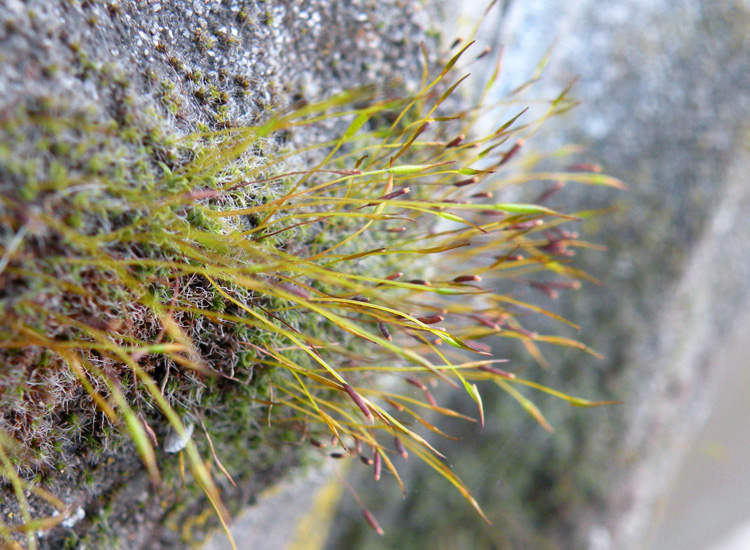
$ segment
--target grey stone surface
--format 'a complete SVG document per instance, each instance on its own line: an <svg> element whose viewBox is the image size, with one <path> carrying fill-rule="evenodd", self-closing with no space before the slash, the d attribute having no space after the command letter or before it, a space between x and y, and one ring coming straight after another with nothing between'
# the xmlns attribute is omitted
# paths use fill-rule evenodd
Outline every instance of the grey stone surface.
<svg viewBox="0 0 750 550"><path fill-rule="evenodd" d="M105 109L112 106L117 87L95 78L102 70L114 80L126 80L143 104L159 106L164 81L172 84L181 104L173 113L175 126L185 131L194 130L199 122L216 123L210 102L199 99L199 89L214 86L226 93L226 119L233 125L254 122L267 115L268 110L288 104L291 95L311 100L358 85L387 82L395 77L410 83L424 30L425 10L416 2L314 2L203 1L151 2L36 1L4 0L0 4L3 78L0 82L0 106L9 106L23 98L50 95Z"/></svg>
<svg viewBox="0 0 750 550"><path fill-rule="evenodd" d="M750 412L750 402L747 398L747 389L750 385L750 371L747 367L750 356L750 310L746 309L742 317L731 329L731 340L726 347L717 351L716 362L723 367L712 388L714 399L708 419L686 451L684 459L670 489L659 501L656 508L657 521L648 532L646 549L651 550L744 550L750 546L748 523L750 516L750 502L747 497L750 486L750 473L746 467L750 459L750 432L745 424Z"/></svg>
<svg viewBox="0 0 750 550"><path fill-rule="evenodd" d="M296 526L309 514L314 511L316 492L334 478L330 467L323 466L309 471L305 475L293 474L262 494L254 505L247 508L235 518L230 528L230 532L237 547L258 550L283 550L295 542L299 545L303 545L304 541L296 541L297 534ZM202 546L202 550L231 550L231 545L228 538L224 532L217 532Z"/></svg>

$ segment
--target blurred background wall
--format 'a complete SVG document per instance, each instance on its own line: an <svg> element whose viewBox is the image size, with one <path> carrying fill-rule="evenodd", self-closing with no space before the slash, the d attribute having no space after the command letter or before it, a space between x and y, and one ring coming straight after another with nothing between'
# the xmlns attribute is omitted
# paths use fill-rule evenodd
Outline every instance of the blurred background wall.
<svg viewBox="0 0 750 550"><path fill-rule="evenodd" d="M575 160L602 164L606 172L629 183L628 193L569 186L550 205L567 209L617 206L618 212L581 228L587 239L606 245L608 251L579 254L575 264L603 281L544 305L583 326L579 338L607 357L602 361L581 354L546 350L553 367L548 371L530 366L523 374L562 391L594 399L621 399L624 405L583 411L542 396L534 399L557 430L550 436L504 395L483 393L489 424L455 443L438 443L491 518L493 526L484 526L456 492L431 472L410 471L407 498L378 486L372 510L388 528L385 538L369 533L356 506L342 505L328 549L423 549L548 548L605 550L651 548L709 549L750 516L750 509L740 505L750 486L740 458L748 440L743 397L750 353L747 311L750 304L750 184L748 180L750 103L750 3L745 0L621 0L609 3L592 0L510 0L499 3L487 17L477 1L445 2L445 42L451 43L459 20L465 30L477 16L484 18L481 40L495 49L504 45L503 75L506 92L529 79L546 52L550 62L526 99L553 98L577 76L572 94L584 103L563 117L550 121L528 146L542 152L570 143L584 144L587 152ZM716 381L715 403L736 403L709 424L725 431L704 433L689 455L703 464L696 470L687 462L678 486L695 489L666 498L686 451L706 417ZM498 348L498 355L532 363L508 348ZM361 481L357 489L365 492L372 482Z"/></svg>

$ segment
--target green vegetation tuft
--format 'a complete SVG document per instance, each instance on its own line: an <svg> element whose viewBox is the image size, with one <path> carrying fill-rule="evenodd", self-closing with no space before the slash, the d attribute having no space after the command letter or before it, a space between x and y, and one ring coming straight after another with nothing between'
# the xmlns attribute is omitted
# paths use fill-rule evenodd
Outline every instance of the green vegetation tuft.
<svg viewBox="0 0 750 550"><path fill-rule="evenodd" d="M484 423L479 384L496 384L547 428L542 412L523 393L529 386L583 407L603 404L563 395L500 368L488 349L494 338L516 341L543 365L543 343L592 351L576 341L524 329L529 314L571 323L500 288L532 287L551 297L589 278L570 264L575 249L588 246L571 227L592 213L561 213L538 204L497 201L506 188L531 181L559 181L618 186L618 182L588 169L564 173L518 171L519 148L544 119L571 107L564 94L548 105L540 120L526 120L514 100L504 104L508 117L486 136L475 136L474 124L490 107L455 110L453 70L467 45L412 97L382 99L371 89L348 91L316 104L297 106L258 126L232 128L224 107L229 93L200 84L194 95L215 107L215 128L177 140L129 109L111 126L51 99L23 106L0 118L0 466L14 512L0 519L0 537L10 547L38 548L37 536L66 520L75 511L53 493L57 478L90 480L92 465L114 449L130 449L144 463L154 486L187 484L205 494L222 524L230 515L218 489L246 469L246 453L269 445L310 443L332 457L354 456L400 481L393 454L416 455L449 481L482 516L478 503L426 437L442 430L431 422L432 413ZM300 128L342 121L349 125L339 139L291 147L280 138ZM430 390L440 384L466 391L477 404L474 420L439 405ZM166 111L178 115L181 106L171 83L163 82L160 98ZM162 451L176 441L192 481ZM194 37L198 48L211 48L215 39L199 28ZM232 82L242 90L250 83L239 74ZM66 467L73 455L87 455L87 460ZM365 508L367 522L378 524ZM34 143L33 153L19 144Z"/></svg>

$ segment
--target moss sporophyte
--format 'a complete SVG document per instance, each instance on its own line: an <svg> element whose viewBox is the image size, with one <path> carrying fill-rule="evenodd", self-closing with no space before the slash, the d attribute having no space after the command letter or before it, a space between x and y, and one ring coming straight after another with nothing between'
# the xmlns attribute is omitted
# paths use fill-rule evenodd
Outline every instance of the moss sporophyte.
<svg viewBox="0 0 750 550"><path fill-rule="evenodd" d="M527 380L490 355L490 344L500 337L522 345L538 363L545 364L540 342L592 352L577 340L535 333L523 326L530 314L575 325L511 292L496 291L504 283L554 296L591 278L570 265L575 249L587 246L570 227L597 212L561 213L542 204L566 182L621 187L620 183L590 167L558 172L519 172L523 141L538 127L512 99L504 103L509 115L488 135L475 136L475 121L487 111L482 105L445 114L460 81L452 76L467 44L429 81L426 67L421 91L406 98L379 99L372 89L354 90L282 113L258 126L207 131L170 143L170 164L153 160L161 138L138 130L128 133L127 148L90 120L27 110L21 119L3 122L4 137L43 134L54 124L54 139L65 152L66 136L85 131L91 148L56 155L67 171L49 179L44 163L29 169L20 161L3 157L0 211L3 235L0 263L1 401L0 468L14 502L0 524L0 535L9 547L38 547L37 537L66 521L79 507L54 496L56 458L67 452L103 452L112 447L133 445L156 487L163 484L164 452L178 452L224 524L229 517L218 488L231 473L231 443L213 445L211 432L236 430L240 446L257 434L277 432L322 449L330 439L335 459L355 456L373 468L376 481L385 469L404 487L391 455L418 456L449 481L483 517L480 507L425 434L443 434L431 419L440 415L485 423L479 383L497 384L549 430L542 414L520 390L524 385L583 407L604 404L569 396ZM349 124L339 139L283 149L276 136L334 120ZM430 389L442 384L465 390L477 405L476 420L439 405ZM551 181L535 204L494 201L499 190L533 181ZM550 103L541 120L571 107L564 94ZM92 173L84 161L106 151L113 154ZM379 532L381 527L363 505L364 518ZM415 386L422 395L400 390ZM135 154L132 139L144 145Z"/></svg>

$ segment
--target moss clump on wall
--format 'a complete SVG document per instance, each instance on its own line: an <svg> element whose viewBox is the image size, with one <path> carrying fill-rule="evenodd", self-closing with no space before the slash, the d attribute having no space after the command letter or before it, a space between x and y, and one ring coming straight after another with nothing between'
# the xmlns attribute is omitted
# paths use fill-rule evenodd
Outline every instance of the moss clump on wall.
<svg viewBox="0 0 750 550"><path fill-rule="evenodd" d="M307 81L306 89L323 80L337 90L378 76L390 81L418 51L420 31L414 10L386 2L368 12L367 20L353 21L362 8L357 2L322 11L313 3L203 3L196 12L192 2L174 2L168 10L162 3L46 1L10 2L0 21L0 175L0 235L2 239L0 290L3 312L1 393L3 441L9 460L23 475L23 481L57 496L71 515L81 505L88 516L75 525L70 541L101 541L104 533L123 538L122 523L135 520L127 503L139 501L139 520L160 517L178 501L188 515L197 511L183 490L141 500L135 488L149 495L138 452L119 433L119 422L103 415L77 377L40 339L74 340L115 334L117 345L170 340L145 297L157 304L172 304L175 297L231 316L236 308L213 290L169 278L169 269L145 264L118 268L74 263L99 252L121 261L138 257L159 262L180 253L168 235L193 229L220 236L227 225L206 215L206 205L155 209L153 201L192 187L213 188L252 172L259 180L266 174L258 168L278 149L272 139L258 139L243 157L201 180L169 175L192 161L200 148L216 146L224 139L219 135L194 135L265 120ZM277 426L271 434L247 402L266 393L272 368L254 364L254 351L238 341L269 347L268 335L182 312L170 315L197 344L196 355L220 372L247 375L241 384L176 367L170 360L145 353L139 360L182 416L198 404L217 453L240 486L235 502L244 502L292 464L298 464L297 427ZM131 370L100 351L85 352L90 365L115 380L136 417L154 430L159 442L168 434L164 419L145 398ZM264 203L279 195L279 181L235 193L235 207ZM9 484L4 487L2 522L10 526L25 522ZM415 40L375 35L374 28L382 18ZM51 514L55 503L32 495L29 509L34 518ZM399 60L382 64L377 73L360 65L360 58ZM89 377L91 388L105 397L112 395L103 378ZM41 544L54 548L69 529L56 528ZM109 493L110 510L99 515L96 496ZM157 448L162 476L170 480L169 463ZM336 74L318 60L336 59ZM139 239L126 228L143 222ZM249 216L241 222L248 228L258 221ZM120 544L145 547L143 539ZM207 457L206 441L200 438L201 453ZM121 230L114 240L100 237ZM132 285L141 287L141 303ZM21 325L35 334L18 333ZM330 36L320 30L339 29Z"/></svg>
<svg viewBox="0 0 750 550"><path fill-rule="evenodd" d="M452 483L481 516L476 500L419 430L442 432L422 417L426 410L471 420L436 403L428 388L441 383L467 390L485 421L477 382L497 383L545 425L542 415L513 387L518 384L550 391L493 366L484 339L498 336L521 342L542 362L536 342L588 349L570 339L538 335L522 327L529 310L562 321L544 310L482 286L482 280L513 281L532 272L550 271L553 276L582 277L567 260L581 243L565 226L581 219L539 205L496 202L491 189L530 179L558 179L618 187L618 181L594 173L514 177L509 169L532 125L520 125L514 111L490 135L467 138L482 107L442 115L459 81L450 72L470 45L453 55L433 81L425 66L419 92L400 100L389 90L364 87L239 124L227 85L250 91L249 81L220 68L209 81L174 53L165 62L194 92L188 96L172 81L149 69L140 74L157 107L149 108L125 73L98 61L82 41L64 39L76 79L108 94L105 110L47 93L17 100L3 111L0 210L4 241L0 286L3 369L0 457L6 492L0 534L7 542L47 547L93 540L131 549L194 543L205 528L208 502L221 524L260 487L305 458L302 442L323 449L330 438L333 458L355 457L401 480L390 455L414 453ZM220 45L230 52L235 42L231 32L198 26L189 43L208 57ZM199 110L190 132L176 130L188 107ZM107 6L114 21L136 15L119 4ZM420 398L392 391L401 382L420 389ZM541 288L576 288L570 281L533 282ZM550 105L545 117L569 108L563 95ZM157 40L154 51L167 55L170 46ZM38 16L26 10L26 24L33 29ZM582 407L602 404L561 396ZM507 180L491 181L495 171L504 172ZM333 128L342 128L339 139L328 137ZM382 530L363 508L371 527ZM88 2L74 13L93 9Z"/></svg>
<svg viewBox="0 0 750 550"><path fill-rule="evenodd" d="M90 495L130 490L129 481L140 472L140 459L128 439L119 434L120 417L104 414L96 400L120 394L133 415L157 441L166 435L163 416L145 396L132 368L112 354L113 346L128 350L147 374L159 383L162 393L182 417L199 406L223 456L234 457L266 438L253 410L241 404L262 395L261 373L245 385L213 378L176 364L172 356L158 353L170 337L155 312L156 304L167 308L174 302L231 314L231 304L190 277L177 277L160 264L182 256L180 246L193 230L218 239L228 231L225 223L209 218L203 208L163 203L197 185L212 188L224 179L241 177L243 170L257 170L257 162L244 161L196 182L170 172L196 155L197 144L161 134L159 116L138 114L123 104L123 119L103 122L91 113L71 108L61 99L41 98L14 107L0 123L2 144L0 206L5 242L2 276L2 417L0 421L7 458L32 486L43 488L71 505L93 506ZM268 346L248 329L234 328L187 311L166 314L198 347L185 354L197 357L215 374L252 379L254 352L237 344L245 340ZM274 194L273 184L244 194L235 205L243 206ZM69 342L68 348L79 355L81 372L70 368L70 358L56 352L53 343ZM289 458L268 457L256 463L253 472L295 461L289 448ZM35 516L48 516L54 507L42 498L31 498L29 505ZM22 519L21 510L13 499L4 499L3 518Z"/></svg>

